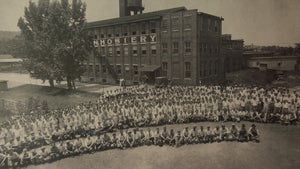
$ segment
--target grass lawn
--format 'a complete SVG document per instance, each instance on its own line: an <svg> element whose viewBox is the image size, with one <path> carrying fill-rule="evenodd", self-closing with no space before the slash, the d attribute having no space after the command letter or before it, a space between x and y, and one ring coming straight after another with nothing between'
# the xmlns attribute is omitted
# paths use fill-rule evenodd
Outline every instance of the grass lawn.
<svg viewBox="0 0 300 169"><path fill-rule="evenodd" d="M177 148L165 146L161 147L152 146L148 147L146 146L132 149L122 150L113 150L78 156L61 160L53 163L36 166L30 166L26 169L113 169L172 169L256 169L300 169L300 126L282 126L278 124L256 124L261 134L261 142L257 143L247 142L249 143L226 142L207 144L187 145ZM185 126L191 127L195 125L211 126L220 125L220 123L199 123L197 124L188 124L167 126L167 128L173 128L177 130L183 130ZM226 126L230 126L232 124L227 122ZM252 124L246 123L247 128Z"/></svg>
<svg viewBox="0 0 300 169"><path fill-rule="evenodd" d="M33 85L23 85L18 87L9 89L8 91L1 91L0 94L0 99L19 101L24 102L22 103L27 103L29 98L32 97L37 98L41 101L46 100L50 109L54 109L66 107L70 106L89 101L90 100L97 98L100 94L95 94L82 91L70 91L66 89L62 88L53 88L45 86ZM0 121L1 119L1 114L0 116ZM3 121L3 116L2 119Z"/></svg>

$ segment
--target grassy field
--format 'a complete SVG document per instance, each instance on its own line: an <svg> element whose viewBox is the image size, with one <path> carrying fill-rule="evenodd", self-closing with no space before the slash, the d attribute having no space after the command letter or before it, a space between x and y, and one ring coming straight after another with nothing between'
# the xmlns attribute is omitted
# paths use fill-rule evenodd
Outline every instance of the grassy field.
<svg viewBox="0 0 300 169"><path fill-rule="evenodd" d="M79 156L58 161L53 163L36 166L30 166L26 169L122 169L156 169L160 168L167 169L249 169L300 169L300 126L283 126L276 124L257 124L261 134L261 143L255 143L250 142L246 143L227 142L207 144L191 145L187 145L177 148L165 146L164 147L146 146L138 148L125 150L112 150ZM210 126L221 125L218 123L203 123L199 124L190 124L170 126L167 128L182 129L186 126L201 125L205 126L210 125ZM250 122L245 124L250 127ZM230 126L231 122L225 125Z"/></svg>

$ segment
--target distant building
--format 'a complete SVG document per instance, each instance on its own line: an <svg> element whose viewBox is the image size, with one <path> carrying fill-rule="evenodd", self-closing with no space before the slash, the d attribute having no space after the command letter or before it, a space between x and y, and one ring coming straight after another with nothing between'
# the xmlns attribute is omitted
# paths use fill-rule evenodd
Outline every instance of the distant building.
<svg viewBox="0 0 300 169"><path fill-rule="evenodd" d="M13 58L13 56L9 55L0 55L0 71L9 70L17 68L22 64L20 64L22 60L23 59L17 58Z"/></svg>
<svg viewBox="0 0 300 169"><path fill-rule="evenodd" d="M0 91L3 91L8 90L8 86L7 81L1 80L0 81Z"/></svg>
<svg viewBox="0 0 300 169"><path fill-rule="evenodd" d="M232 40L231 35L229 34L226 34L222 35L222 44L221 53L224 60L224 71L225 73L229 73L235 71L237 71L243 69L247 67L247 63L246 59L243 55L243 48L244 42L241 38L241 40Z"/></svg>
<svg viewBox="0 0 300 169"><path fill-rule="evenodd" d="M180 7L153 12L143 13L144 8L141 0L120 0L120 17L118 18L88 23L86 29L90 35L94 37L94 49L83 65L87 70L82 79L86 79L90 81L101 82L118 83L118 79L125 79L127 84L133 84L142 81L152 83L158 78L165 77L174 84L184 84L195 85L202 81L209 79L216 79L224 77L224 60L221 55L221 46L222 24L223 18L197 11L196 9L188 10L184 7Z"/></svg>
<svg viewBox="0 0 300 169"><path fill-rule="evenodd" d="M261 57L252 57L248 59L248 67L251 68L257 68L263 71L266 70L271 70L288 71L299 70L299 61L300 57L298 56L265 56Z"/></svg>

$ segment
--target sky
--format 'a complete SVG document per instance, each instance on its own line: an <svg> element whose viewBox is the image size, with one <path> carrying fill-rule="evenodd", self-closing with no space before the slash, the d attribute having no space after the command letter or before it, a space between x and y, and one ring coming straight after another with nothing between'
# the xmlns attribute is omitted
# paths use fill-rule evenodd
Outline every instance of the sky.
<svg viewBox="0 0 300 169"><path fill-rule="evenodd" d="M145 7L145 12L148 12L176 7L184 6L188 9L198 9L199 12L203 12L218 16L224 17L222 34L232 34L232 39L244 39L246 45L250 44L259 45L268 45L291 46L300 41L300 0L142 0ZM28 6L29 0L0 0L0 30L11 31L18 31L17 22L20 17L24 15L24 8ZM93 21L115 18L119 16L119 0L81 0L87 3L87 11L86 18L88 22ZM39 0L31 0L35 2Z"/></svg>

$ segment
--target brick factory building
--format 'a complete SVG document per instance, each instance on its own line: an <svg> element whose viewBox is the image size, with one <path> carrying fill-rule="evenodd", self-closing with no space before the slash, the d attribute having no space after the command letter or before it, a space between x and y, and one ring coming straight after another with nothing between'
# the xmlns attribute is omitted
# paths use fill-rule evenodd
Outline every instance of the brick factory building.
<svg viewBox="0 0 300 169"><path fill-rule="evenodd" d="M223 18L200 12L195 9L188 11L185 7L181 7L146 13L143 12L142 0L120 0L120 17L112 19L87 23L86 29L90 36L94 36L94 48L84 65L87 69L83 78L90 81L110 83L117 83L121 79L125 79L127 84L135 84L141 82L154 83L156 79L165 78L174 84L193 85L197 85L202 81L206 81L212 79L219 79L224 77L224 59L221 54L222 36L222 24Z"/></svg>
<svg viewBox="0 0 300 169"><path fill-rule="evenodd" d="M232 39L230 34L224 34L223 36L222 34L221 54L224 59L224 72L227 73L228 73L241 70L247 68L247 57L243 55L244 50L243 52L244 41L241 39L234 40Z"/></svg>

